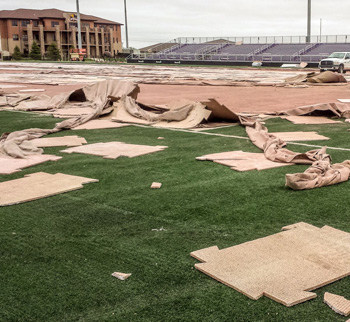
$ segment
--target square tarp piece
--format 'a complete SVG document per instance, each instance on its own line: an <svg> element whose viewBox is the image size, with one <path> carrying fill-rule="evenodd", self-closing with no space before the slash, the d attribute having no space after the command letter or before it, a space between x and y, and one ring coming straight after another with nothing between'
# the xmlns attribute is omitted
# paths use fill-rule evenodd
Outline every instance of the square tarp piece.
<svg viewBox="0 0 350 322"><path fill-rule="evenodd" d="M45 137L31 140L31 141L35 146L40 147L51 147L66 146L70 147L75 146L81 146L82 144L86 144L87 142L84 138L76 136L66 136L62 137Z"/></svg>
<svg viewBox="0 0 350 322"><path fill-rule="evenodd" d="M317 295L311 291L340 279L350 274L350 234L327 226L320 228L302 222L282 228L282 232L234 246L220 250L217 246L207 248L192 252L190 255L202 262L194 265L197 269L213 278L255 300L265 295L270 298L289 307L316 297Z"/></svg>
<svg viewBox="0 0 350 322"><path fill-rule="evenodd" d="M0 156L0 175L9 174L10 174L21 171L21 169L27 168L36 165L49 161L56 161L62 158L62 157L57 156L53 155L47 155L43 154L41 155L32 155L28 156L24 159L17 159L6 156Z"/></svg>
<svg viewBox="0 0 350 322"><path fill-rule="evenodd" d="M122 156L125 156L130 158L148 154L161 151L167 148L167 146L150 146L144 145L128 144L121 142L107 142L105 143L100 143L90 144L78 147L70 148L60 151L66 153L76 153L89 154L99 156L110 159L115 159Z"/></svg>
<svg viewBox="0 0 350 322"><path fill-rule="evenodd" d="M34 200L55 195L58 194L83 188L83 184L98 182L98 179L93 179L59 173L53 174L42 172L38 172L26 176L22 178L8 181L0 183L0 206L7 206Z"/></svg>
<svg viewBox="0 0 350 322"><path fill-rule="evenodd" d="M317 132L311 131L309 132L298 131L294 132L277 132L269 133L275 136L284 141L305 141L324 140L329 140L329 138L319 134Z"/></svg>
<svg viewBox="0 0 350 322"><path fill-rule="evenodd" d="M226 152L210 154L199 157L195 159L202 161L208 160L223 165L231 167L231 169L238 171L264 170L273 168L293 165L293 163L286 163L274 162L269 160L265 157L264 153L252 153L240 151L230 151Z"/></svg>
<svg viewBox="0 0 350 322"><path fill-rule="evenodd" d="M283 119L285 119L295 124L331 124L342 123L341 121L337 121L326 117L320 116L279 116Z"/></svg>

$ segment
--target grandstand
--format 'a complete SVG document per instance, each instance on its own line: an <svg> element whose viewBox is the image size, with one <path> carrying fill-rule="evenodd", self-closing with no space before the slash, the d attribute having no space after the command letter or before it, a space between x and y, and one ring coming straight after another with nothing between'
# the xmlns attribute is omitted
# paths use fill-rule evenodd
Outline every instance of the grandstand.
<svg viewBox="0 0 350 322"><path fill-rule="evenodd" d="M168 42L163 45L159 44L147 47L138 54L131 54L127 59L128 62L144 63L153 63L178 64L185 63L189 64L234 65L249 65L254 61L261 61L265 65L279 65L283 63L295 63L306 62L312 66L316 66L320 60L329 56L332 52L339 51L346 51L350 52L350 36L346 35L337 35L335 36L310 36L310 43L307 36L250 37L210 37L204 38L200 37L180 38Z"/></svg>

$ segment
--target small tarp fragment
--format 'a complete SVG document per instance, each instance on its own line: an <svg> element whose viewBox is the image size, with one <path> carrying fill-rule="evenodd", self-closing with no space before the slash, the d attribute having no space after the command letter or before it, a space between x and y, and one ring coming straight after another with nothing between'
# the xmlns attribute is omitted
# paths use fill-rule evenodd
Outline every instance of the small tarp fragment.
<svg viewBox="0 0 350 322"><path fill-rule="evenodd" d="M345 297L330 293L326 292L325 291L324 298L324 303L325 303L335 312L344 316L348 316L350 313L350 300L347 300Z"/></svg>
<svg viewBox="0 0 350 322"><path fill-rule="evenodd" d="M142 145L128 144L121 142L108 142L104 143L98 143L85 145L71 148L63 150L60 152L69 153L76 153L89 154L93 155L100 156L107 159L115 159L122 156L128 157L130 158L148 154L161 151L167 148L167 146L154 146Z"/></svg>
<svg viewBox="0 0 350 322"><path fill-rule="evenodd" d="M83 188L83 184L98 182L98 179L93 179L63 174L61 173L51 174L43 172L38 172L26 176L22 178L8 181L0 183L0 206L7 206L47 197L66 192Z"/></svg>
<svg viewBox="0 0 350 322"><path fill-rule="evenodd" d="M119 272L115 272L111 274L114 278L115 277L120 280L125 280L131 276L133 274L129 273L123 273Z"/></svg>
<svg viewBox="0 0 350 322"><path fill-rule="evenodd" d="M301 303L316 297L317 295L309 291L323 286L350 275L350 257L344 255L350 253L350 234L327 226L320 228L304 223L298 223L284 228L282 232L227 248L221 250L216 246L211 247L192 252L190 255L203 263L195 264L195 268L220 282L242 293L252 299L256 300L264 296L268 297L288 307Z"/></svg>
<svg viewBox="0 0 350 322"><path fill-rule="evenodd" d="M160 189L162 187L162 183L157 182L153 182L151 186L151 189Z"/></svg>

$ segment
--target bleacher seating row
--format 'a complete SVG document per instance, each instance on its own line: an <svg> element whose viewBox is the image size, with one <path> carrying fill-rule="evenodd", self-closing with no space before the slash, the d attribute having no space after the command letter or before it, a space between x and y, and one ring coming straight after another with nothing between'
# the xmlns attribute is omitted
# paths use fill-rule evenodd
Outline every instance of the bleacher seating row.
<svg viewBox="0 0 350 322"><path fill-rule="evenodd" d="M269 44L265 45L257 44L237 44L229 42L217 44L209 43L194 44L196 43L186 44L175 44L171 47L157 53L141 55L135 58L143 58L150 60L207 61L247 62L256 60L274 62L296 62L300 61L313 62L317 62L321 59L326 57L333 52L350 52L350 43L322 43L282 44Z"/></svg>

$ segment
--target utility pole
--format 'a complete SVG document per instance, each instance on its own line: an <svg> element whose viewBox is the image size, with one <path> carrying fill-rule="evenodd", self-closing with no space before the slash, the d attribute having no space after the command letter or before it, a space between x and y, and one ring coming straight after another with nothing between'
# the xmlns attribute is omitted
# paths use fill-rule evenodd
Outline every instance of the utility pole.
<svg viewBox="0 0 350 322"><path fill-rule="evenodd" d="M307 22L307 33L306 42L309 43L310 43L311 39L311 0L308 0L308 5Z"/></svg>
<svg viewBox="0 0 350 322"><path fill-rule="evenodd" d="M77 17L78 34L78 47L80 51L82 49L82 45L81 30L80 14L79 7L79 0L76 0Z"/></svg>
<svg viewBox="0 0 350 322"><path fill-rule="evenodd" d="M124 0L125 17L125 24L126 40L126 48L129 48L128 33L127 17L127 13L126 0Z"/></svg>
<svg viewBox="0 0 350 322"><path fill-rule="evenodd" d="M320 18L320 41L321 43L322 31L322 18Z"/></svg>

